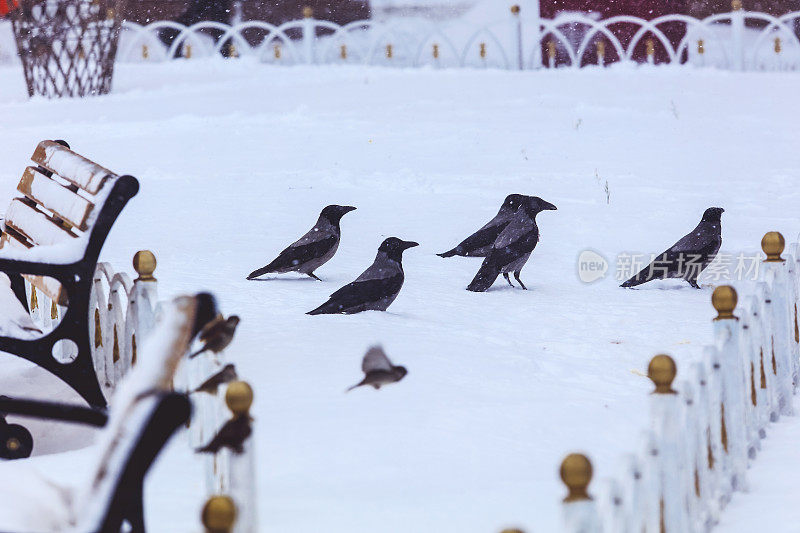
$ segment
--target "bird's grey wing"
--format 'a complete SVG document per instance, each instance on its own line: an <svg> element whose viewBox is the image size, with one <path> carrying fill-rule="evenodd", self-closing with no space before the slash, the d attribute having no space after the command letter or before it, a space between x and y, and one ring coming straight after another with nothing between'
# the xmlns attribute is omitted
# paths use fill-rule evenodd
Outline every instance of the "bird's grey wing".
<svg viewBox="0 0 800 533"><path fill-rule="evenodd" d="M501 249L509 246L521 239L528 237L534 227L534 223L526 215L519 215L514 217L498 236L493 246L494 249Z"/></svg>
<svg viewBox="0 0 800 533"><path fill-rule="evenodd" d="M305 264L309 261L323 256L331 250L338 242L338 237L334 235L329 235L325 238L307 242L304 244L294 244L282 251L277 258L267 267L271 269L278 269L294 267Z"/></svg>
<svg viewBox="0 0 800 533"><path fill-rule="evenodd" d="M362 365L362 371L366 373L377 370L383 370L389 372L392 370L393 366L383 350L380 346L375 346L370 348L363 358Z"/></svg>

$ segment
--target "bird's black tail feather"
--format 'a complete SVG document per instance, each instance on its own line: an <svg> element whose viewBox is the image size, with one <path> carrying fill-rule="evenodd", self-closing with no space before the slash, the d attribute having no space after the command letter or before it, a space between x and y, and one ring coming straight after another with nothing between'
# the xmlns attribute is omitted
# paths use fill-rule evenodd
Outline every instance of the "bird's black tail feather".
<svg viewBox="0 0 800 533"><path fill-rule="evenodd" d="M334 304L329 301L323 304L317 308L313 310L306 313L306 314L311 315L330 314L334 314L338 312Z"/></svg>
<svg viewBox="0 0 800 533"><path fill-rule="evenodd" d="M467 290L474 292L484 292L490 288L500 274L500 269L491 264L487 261L484 261L478 272L470 284L468 285Z"/></svg>
<svg viewBox="0 0 800 533"><path fill-rule="evenodd" d="M458 255L457 248L453 248L455 249L449 250L449 251L437 254L436 255L443 258L447 258L452 257Z"/></svg>
<svg viewBox="0 0 800 533"><path fill-rule="evenodd" d="M648 282L656 278L652 276L650 271L651 269L647 267L620 285L620 287L627 288L635 287Z"/></svg>
<svg viewBox="0 0 800 533"><path fill-rule="evenodd" d="M252 272L247 276L247 280L251 280L260 276L264 274L269 273L272 271L271 264L266 266L265 266L256 270Z"/></svg>

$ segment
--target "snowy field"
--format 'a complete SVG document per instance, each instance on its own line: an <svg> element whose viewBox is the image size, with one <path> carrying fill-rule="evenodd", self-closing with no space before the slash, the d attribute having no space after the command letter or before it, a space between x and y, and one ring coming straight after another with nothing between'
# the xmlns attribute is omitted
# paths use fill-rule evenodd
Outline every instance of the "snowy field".
<svg viewBox="0 0 800 533"><path fill-rule="evenodd" d="M132 253L146 247L157 254L161 298L208 288L217 294L225 311L243 316L230 357L254 387L260 516L263 532L489 532L512 526L538 532L557 532L562 488L556 467L567 451L584 450L594 461L596 479L615 474L620 454L634 450L647 420L648 381L637 374L655 353L666 351L681 363L698 358L711 337L711 279L700 292L679 283L652 283L639 290L618 289L613 264L620 252L659 253L696 225L706 206L723 206L723 253L756 252L764 231L775 229L794 239L800 229L800 157L796 74L740 74L679 68L631 68L533 73L306 67L272 68L254 63L214 61L119 67L112 96L80 101L28 101L17 68L0 67L0 204L6 205L38 140L59 137L111 169L138 177L142 188L117 221L101 258L129 272ZM483 295L464 291L480 260L436 257L491 218L507 193L536 194L559 207L538 216L542 239L521 277L531 290L510 289L500 282ZM305 316L370 264L381 240L391 235L421 243L405 254L406 285L389 312L344 316ZM202 500L202 462L190 456L182 435L155 466L146 489L148 523L154 532L196 531ZM342 220L342 244L336 257L317 272L323 283L290 274L258 283L244 278L312 226L321 208L332 202L359 207ZM0 476L12 482L31 464L70 483L79 483L92 449L74 428L32 426L40 455L26 462L0 464ZM360 379L360 359L368 346L378 342L410 373L401 383L381 390L342 391ZM0 358L2 390L40 397L63 397L40 372L9 356ZM613 263L607 278L589 286L576 277L577 256L585 249L597 250Z"/></svg>

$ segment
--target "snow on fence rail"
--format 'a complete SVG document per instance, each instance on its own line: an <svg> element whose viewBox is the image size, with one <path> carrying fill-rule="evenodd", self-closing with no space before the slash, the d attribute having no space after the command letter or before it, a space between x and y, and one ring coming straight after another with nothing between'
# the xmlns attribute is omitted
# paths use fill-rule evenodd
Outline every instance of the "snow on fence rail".
<svg viewBox="0 0 800 533"><path fill-rule="evenodd" d="M702 358L684 370L675 390L672 385L677 372L676 364L668 355L658 355L649 363L648 376L656 386L650 400L650 428L643 435L638 452L625 458L625 471L615 479L605 481L595 503L587 491L592 473L591 462L582 454L570 454L561 464L561 476L569 490L563 506L564 528L567 533L590 533L632 531L675 533L708 531L715 524L733 492L747 490L746 470L759 451L768 424L793 413L792 400L797 388L800 366L800 323L797 318L800 301L800 244L792 244L785 260L781 256L786 242L779 232L765 234L761 244L767 257L753 291L744 298L738 316L734 315L739 297L732 286L720 286L713 292L712 303L719 314L714 322L714 343L704 349Z"/></svg>
<svg viewBox="0 0 800 533"><path fill-rule="evenodd" d="M699 19L680 14L666 15L649 21L631 16L616 16L601 21L579 13L562 14L553 19L543 19L536 13L521 13L519 6L513 6L507 19L491 23L455 22L448 25L397 21L382 23L370 20L357 21L341 26L328 21L313 19L310 7L305 10L306 17L277 26L261 21L246 21L233 26L211 21L201 22L188 27L169 21L154 22L146 26L125 21L118 58L123 61L165 61L170 59L221 56L232 58L250 56L264 62L278 64L360 64L407 67L489 67L520 70L563 66L575 68L626 61L689 64L739 70L782 70L800 68L800 43L796 28L800 27L800 11L776 17L766 13L743 11L740 0L732 0L732 11Z"/></svg>

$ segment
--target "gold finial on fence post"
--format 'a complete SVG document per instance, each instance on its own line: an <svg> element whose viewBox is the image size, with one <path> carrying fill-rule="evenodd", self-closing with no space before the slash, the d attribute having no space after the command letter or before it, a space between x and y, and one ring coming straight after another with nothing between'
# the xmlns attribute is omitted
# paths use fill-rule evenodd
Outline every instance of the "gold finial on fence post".
<svg viewBox="0 0 800 533"><path fill-rule="evenodd" d="M157 266L157 261L155 255L149 250L140 250L133 255L133 267L139 276L135 281L157 281L153 274Z"/></svg>
<svg viewBox="0 0 800 533"><path fill-rule="evenodd" d="M142 46L142 58L146 60L149 58L149 49L147 45L145 44L143 45Z"/></svg>
<svg viewBox="0 0 800 533"><path fill-rule="evenodd" d="M716 288L712 295L712 305L718 313L718 316L713 320L717 321L737 318L733 313L738 302L738 295L736 291L732 286L727 285L723 285Z"/></svg>
<svg viewBox="0 0 800 533"><path fill-rule="evenodd" d="M781 255L785 247L785 240L782 234L776 231L772 231L765 234L761 242L762 249L767 257L764 262L772 263L785 262Z"/></svg>
<svg viewBox="0 0 800 533"><path fill-rule="evenodd" d="M314 11L312 7L308 6L304 6L302 9L302 14L303 18L312 18L313 16Z"/></svg>
<svg viewBox="0 0 800 533"><path fill-rule="evenodd" d="M439 57L439 45L437 44L433 44L433 57L434 59L438 59Z"/></svg>
<svg viewBox="0 0 800 533"><path fill-rule="evenodd" d="M386 56L388 59L392 59L393 55L393 48L392 44L387 44L386 47Z"/></svg>
<svg viewBox="0 0 800 533"><path fill-rule="evenodd" d="M592 478L592 466L590 461L584 454L573 453L566 456L562 462L560 468L560 477L568 489L568 494L563 501L567 503L590 500L592 499L587 490Z"/></svg>
<svg viewBox="0 0 800 533"><path fill-rule="evenodd" d="M479 46L479 54L481 58L482 59L486 59L487 55L487 51L486 44L485 42L481 42Z"/></svg>
<svg viewBox="0 0 800 533"><path fill-rule="evenodd" d="M340 57L342 60L346 60L347 58L347 49L346 44L342 44L340 47Z"/></svg>
<svg viewBox="0 0 800 533"><path fill-rule="evenodd" d="M672 388L672 384L675 378L677 372L677 368L675 362L670 356L663 354L659 354L652 358L648 366L647 376L653 382L656 387L652 394L676 394L676 391Z"/></svg>
<svg viewBox="0 0 800 533"><path fill-rule="evenodd" d="M520 6L516 4L510 7L510 10L513 15L519 15L521 10Z"/></svg>
<svg viewBox="0 0 800 533"><path fill-rule="evenodd" d="M649 37L646 41L646 53L648 57L650 57L654 56L655 52L655 43L653 39Z"/></svg>
<svg viewBox="0 0 800 533"><path fill-rule="evenodd" d="M520 529L516 528L513 528L509 529L505 529L500 532L502 533L524 533L524 531Z"/></svg>
<svg viewBox="0 0 800 533"><path fill-rule="evenodd" d="M776 37L774 40L774 50L776 54L780 54L782 50L780 37Z"/></svg>
<svg viewBox="0 0 800 533"><path fill-rule="evenodd" d="M732 0L731 5L733 11L738 11L743 9L743 5L742 0Z"/></svg>
<svg viewBox="0 0 800 533"><path fill-rule="evenodd" d="M201 519L207 533L231 533L236 519L237 512L235 504L230 497L223 495L216 495L208 499L202 510Z"/></svg>
<svg viewBox="0 0 800 533"><path fill-rule="evenodd" d="M605 48L605 42L601 39L596 42L596 49L598 61L599 66L604 64Z"/></svg>
<svg viewBox="0 0 800 533"><path fill-rule="evenodd" d="M253 401L253 391L251 387L247 382L241 381L234 381L229 384L226 390L225 399L226 405L235 417L249 416L249 411Z"/></svg>
<svg viewBox="0 0 800 533"><path fill-rule="evenodd" d="M703 39L699 39L698 42L697 50L700 55L704 54L705 50L704 45L704 41Z"/></svg>

